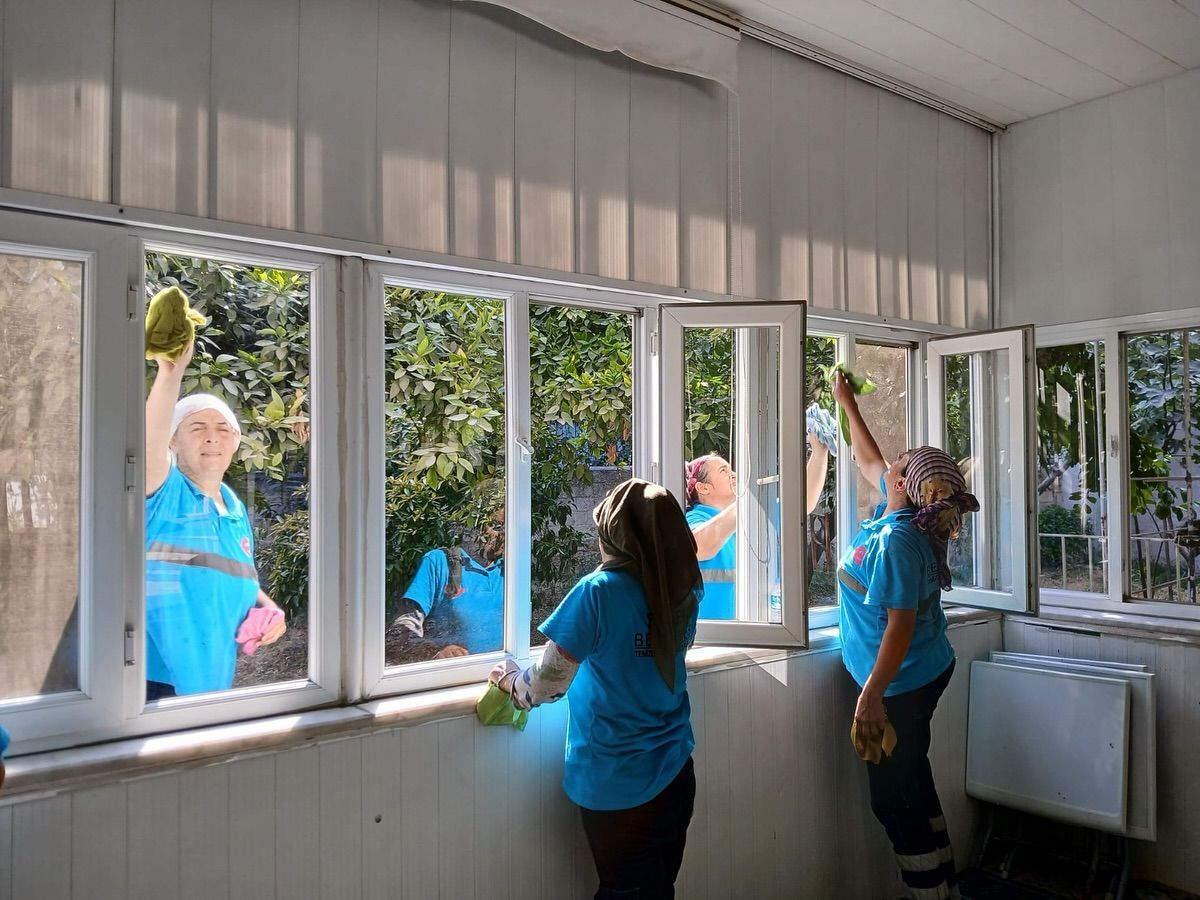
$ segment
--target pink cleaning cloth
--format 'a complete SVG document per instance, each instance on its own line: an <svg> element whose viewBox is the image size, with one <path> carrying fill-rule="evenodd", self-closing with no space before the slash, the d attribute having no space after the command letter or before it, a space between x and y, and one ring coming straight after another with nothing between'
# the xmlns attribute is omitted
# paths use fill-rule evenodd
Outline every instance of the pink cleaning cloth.
<svg viewBox="0 0 1200 900"><path fill-rule="evenodd" d="M271 631L285 616L279 608L255 606L251 609L241 623L235 637L235 642L239 644L243 653L247 655L253 655L263 637Z"/></svg>

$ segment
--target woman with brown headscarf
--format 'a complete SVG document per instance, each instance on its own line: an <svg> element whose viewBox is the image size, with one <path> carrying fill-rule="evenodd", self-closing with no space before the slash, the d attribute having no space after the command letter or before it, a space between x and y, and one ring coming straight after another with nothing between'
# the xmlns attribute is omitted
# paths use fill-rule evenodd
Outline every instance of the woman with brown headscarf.
<svg viewBox="0 0 1200 900"><path fill-rule="evenodd" d="M859 689L852 730L856 750L867 762L872 810L890 838L904 881L914 899L959 897L953 854L928 758L931 716L954 671L955 653L946 635L947 622L940 603L941 592L952 588L946 545L958 534L964 514L980 508L953 459L937 447L925 446L906 451L888 465L863 418L849 384L839 371L832 392L847 414L856 462L865 478L882 489L885 499L852 540L838 568L840 624L843 662Z"/></svg>
<svg viewBox="0 0 1200 900"><path fill-rule="evenodd" d="M581 579L539 629L549 638L541 663L522 671L510 660L496 667L490 677L522 710L566 696L570 704L563 788L578 806L601 883L595 897L672 898L696 791L691 755L694 745L686 683L685 652L693 640L702 585L694 540L677 500L663 487L633 478L615 487L594 510L602 558L601 567Z"/></svg>

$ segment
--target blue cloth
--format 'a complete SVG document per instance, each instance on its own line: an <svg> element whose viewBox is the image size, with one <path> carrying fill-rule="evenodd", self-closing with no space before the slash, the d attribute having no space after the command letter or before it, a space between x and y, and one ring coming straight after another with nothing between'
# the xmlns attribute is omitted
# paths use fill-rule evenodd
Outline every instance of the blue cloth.
<svg viewBox="0 0 1200 900"><path fill-rule="evenodd" d="M541 632L582 663L567 693L569 712L563 789L574 803L591 810L626 809L641 805L659 794L679 773L695 747L686 685L685 646L676 653L675 691L671 693L659 673L650 647L648 609L640 581L628 572L599 569L583 577L541 627ZM687 644L695 638L695 618L688 628Z"/></svg>
<svg viewBox="0 0 1200 900"><path fill-rule="evenodd" d="M699 619L734 619L736 611L735 593L736 565L736 533L732 533L713 558L699 562L704 584L704 594L700 606ZM694 504L685 514L687 524L693 529L715 517L721 510L705 504Z"/></svg>
<svg viewBox="0 0 1200 900"><path fill-rule="evenodd" d="M3 759L11 741L10 735L4 727L0 725L0 760Z"/></svg>
<svg viewBox="0 0 1200 900"><path fill-rule="evenodd" d="M504 582L502 560L484 568L459 547L450 552L459 552L463 563L460 588L457 595L451 598L445 597L450 575L445 549L435 549L425 553L412 580L403 595L421 608L425 615L425 637L443 646L458 644L473 654L503 649Z"/></svg>
<svg viewBox="0 0 1200 900"><path fill-rule="evenodd" d="M921 688L941 675L954 659L954 651L946 635L947 622L940 602L941 590L937 563L929 543L912 522L916 511L910 507L883 516L885 503L879 503L872 518L863 522L841 561L838 571L840 630L843 664L861 688L874 667L887 623L889 609L911 609L917 612L914 634L901 668L884 693L887 697ZM887 495L881 477L880 486Z"/></svg>
<svg viewBox="0 0 1200 900"><path fill-rule="evenodd" d="M827 448L832 456L837 457L837 423L833 416L814 401L806 410L806 430L816 436Z"/></svg>
<svg viewBox="0 0 1200 900"><path fill-rule="evenodd" d="M162 486L146 500L146 679L173 685L178 695L231 688L237 657L236 630L257 599L259 583L254 564L252 527L244 505L227 485L220 486L227 512L223 513L173 463Z"/></svg>

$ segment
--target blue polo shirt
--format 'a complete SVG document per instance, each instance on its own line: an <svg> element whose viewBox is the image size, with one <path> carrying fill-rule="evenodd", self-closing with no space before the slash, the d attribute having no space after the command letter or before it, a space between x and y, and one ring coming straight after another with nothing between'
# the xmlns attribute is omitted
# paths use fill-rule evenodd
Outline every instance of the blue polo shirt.
<svg viewBox="0 0 1200 900"><path fill-rule="evenodd" d="M937 563L928 541L912 522L916 510L907 508L882 516L886 503L880 503L872 518L864 521L838 566L840 631L843 663L860 687L865 684L875 664L887 623L888 609L912 609L918 612L912 641L899 671L885 691L885 696L892 696L920 688L940 676L954 659L954 651L946 635L947 622L940 602L941 590Z"/></svg>
<svg viewBox="0 0 1200 900"><path fill-rule="evenodd" d="M237 655L236 631L258 597L259 582L253 559L253 531L245 507L228 485L221 485L225 514L173 464L162 486L146 499L146 679L173 685L178 695L228 689L233 683Z"/></svg>
<svg viewBox="0 0 1200 900"><path fill-rule="evenodd" d="M716 554L712 558L698 562L704 582L704 595L700 605L699 619L734 619L736 612L735 587L736 579L736 533L732 533ZM721 510L705 504L694 504L685 514L687 524L694 529L715 517Z"/></svg>
<svg viewBox="0 0 1200 900"><path fill-rule="evenodd" d="M485 568L461 549L457 548L463 563L460 587L455 597L446 597L450 574L446 551L438 548L425 553L412 580L403 595L421 608L425 615L425 637L444 645L457 644L472 653L495 651L503 648L504 579L502 559Z"/></svg>
<svg viewBox="0 0 1200 900"><path fill-rule="evenodd" d="M567 694L569 711L563 785L571 801L592 810L629 809L653 799L678 775L694 748L685 666L686 647L678 648L675 657L675 690L669 690L658 671L650 645L648 610L641 581L625 571L600 569L583 576L539 630L581 663ZM694 639L695 617L688 628L687 644Z"/></svg>

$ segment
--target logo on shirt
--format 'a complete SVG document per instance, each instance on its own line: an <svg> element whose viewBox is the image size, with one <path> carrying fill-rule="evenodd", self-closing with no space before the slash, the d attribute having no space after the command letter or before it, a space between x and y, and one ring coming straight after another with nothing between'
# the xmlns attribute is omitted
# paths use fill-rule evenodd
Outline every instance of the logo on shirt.
<svg viewBox="0 0 1200 900"><path fill-rule="evenodd" d="M857 547L855 550L852 558L855 565L861 565L866 555L866 545Z"/></svg>
<svg viewBox="0 0 1200 900"><path fill-rule="evenodd" d="M250 540L248 536L243 536L240 543L241 548L243 552L248 558L252 556Z"/></svg>
<svg viewBox="0 0 1200 900"><path fill-rule="evenodd" d="M650 634L636 633L634 636L634 655L637 657L649 657L653 656L653 649L651 643Z"/></svg>

